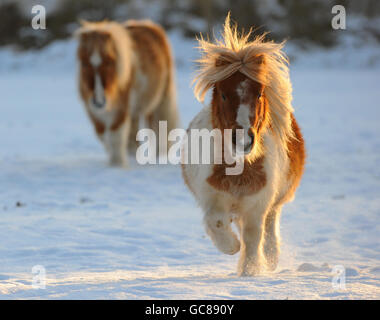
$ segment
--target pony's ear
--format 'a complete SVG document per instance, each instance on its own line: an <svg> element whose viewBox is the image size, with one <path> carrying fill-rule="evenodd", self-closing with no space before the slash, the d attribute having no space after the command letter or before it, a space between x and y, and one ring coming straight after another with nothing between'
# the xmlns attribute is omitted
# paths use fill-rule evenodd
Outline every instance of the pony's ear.
<svg viewBox="0 0 380 320"><path fill-rule="evenodd" d="M80 19L78 22L79 22L80 26L78 29L73 32L73 34L74 38L75 38L79 39L83 34L86 27L87 26L90 24L88 21Z"/></svg>
<svg viewBox="0 0 380 320"><path fill-rule="evenodd" d="M265 65L266 61L265 56L264 54L261 54L256 56L255 57L253 61L255 64L261 65Z"/></svg>
<svg viewBox="0 0 380 320"><path fill-rule="evenodd" d="M85 26L90 24L90 22L87 22L89 21L83 19L79 19L79 22L81 26L85 27Z"/></svg>

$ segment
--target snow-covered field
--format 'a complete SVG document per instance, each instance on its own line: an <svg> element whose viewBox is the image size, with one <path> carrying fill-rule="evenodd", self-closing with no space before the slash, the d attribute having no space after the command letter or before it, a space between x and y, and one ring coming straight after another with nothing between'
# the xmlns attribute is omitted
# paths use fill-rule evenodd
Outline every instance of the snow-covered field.
<svg viewBox="0 0 380 320"><path fill-rule="evenodd" d="M78 98L74 58L75 42L55 44L39 53L31 53L12 57L10 51L0 50L0 79L1 97L0 112L0 298L105 299L214 299L380 299L380 110L379 69L337 66L322 67L311 56L292 66L295 114L303 130L307 144L308 156L307 170L294 202L284 207L281 228L283 241L280 265L276 271L251 278L238 278L235 272L238 257L220 254L203 231L201 211L183 184L179 166L140 166L133 162L129 170L109 168L106 163L106 156L95 136ZM186 126L202 106L195 101L190 87L192 59L196 57L192 41L183 41L173 33L172 39L178 67L177 77L182 125ZM46 269L46 289L34 289L32 267L40 264ZM345 268L346 290L332 287L333 270L338 264Z"/></svg>

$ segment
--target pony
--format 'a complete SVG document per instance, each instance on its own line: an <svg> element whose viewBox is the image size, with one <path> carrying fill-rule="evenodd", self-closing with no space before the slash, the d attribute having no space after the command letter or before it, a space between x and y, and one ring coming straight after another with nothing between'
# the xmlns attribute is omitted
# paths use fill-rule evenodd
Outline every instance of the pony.
<svg viewBox="0 0 380 320"><path fill-rule="evenodd" d="M202 109L191 122L188 130L194 129L221 130L231 129L232 133L231 145L234 150L240 145L244 151L240 158L244 166L240 175L227 175L225 169L229 167L223 157L221 163L199 164L182 162L182 173L185 183L193 194L204 213L204 222L207 233L217 248L223 253L233 255L240 251L238 270L238 276L251 276L259 274L264 268L273 271L277 267L280 251L279 223L282 206L293 199L304 170L305 156L304 140L293 113L292 102L292 88L289 76L288 61L282 50L284 44L265 40L266 33L249 40L253 29L246 33L238 33L237 24L231 25L229 13L225 21L222 39L212 43L201 36L197 39L202 54L194 81L194 92L197 99L203 103L207 91L212 90L211 102ZM239 140L235 133L239 128L243 134ZM232 227L235 223L240 239Z"/></svg>
<svg viewBox="0 0 380 320"><path fill-rule="evenodd" d="M176 128L178 120L174 71L174 64L169 43L164 30L159 26L148 20L140 21L130 20L123 24L111 21L93 22L81 21L81 27L74 33L79 40L77 55L79 62L79 92L96 133L109 155L110 164L114 166L127 166L127 149L131 152L136 151L137 147L136 137L141 118L158 137L159 121L167 121L168 130ZM128 144L129 137L133 138Z"/></svg>

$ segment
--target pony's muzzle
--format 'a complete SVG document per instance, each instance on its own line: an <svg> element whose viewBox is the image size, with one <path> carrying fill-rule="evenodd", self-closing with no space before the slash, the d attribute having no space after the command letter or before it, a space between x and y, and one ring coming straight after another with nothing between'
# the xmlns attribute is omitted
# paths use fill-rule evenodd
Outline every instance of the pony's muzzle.
<svg viewBox="0 0 380 320"><path fill-rule="evenodd" d="M242 129L234 129L232 132L232 142L234 146L237 153L241 153L248 154L250 153L253 147L255 140L255 136L252 130L248 130L247 134L244 134L244 130Z"/></svg>
<svg viewBox="0 0 380 320"><path fill-rule="evenodd" d="M92 100L92 104L97 108L101 109L102 108L106 105L106 99L104 95L100 98L101 99L95 97L95 95L94 95L91 100Z"/></svg>

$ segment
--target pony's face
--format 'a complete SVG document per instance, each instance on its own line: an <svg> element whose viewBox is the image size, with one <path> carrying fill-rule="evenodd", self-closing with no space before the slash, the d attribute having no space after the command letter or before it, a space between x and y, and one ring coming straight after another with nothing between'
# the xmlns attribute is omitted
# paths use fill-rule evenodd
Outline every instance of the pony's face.
<svg viewBox="0 0 380 320"><path fill-rule="evenodd" d="M113 105L111 102L116 95L117 87L117 52L113 41L110 35L104 32L95 31L81 34L80 38L80 42L78 50L78 56L80 67L80 90L82 97L88 104L92 108L99 110L106 110Z"/></svg>
<svg viewBox="0 0 380 320"><path fill-rule="evenodd" d="M267 106L264 95L264 86L261 84L247 77L243 73L237 72L229 77L215 84L213 94L213 102L216 107L216 111L213 116L217 118L221 130L232 129L232 143L236 150L244 151L244 154L248 154L254 149L255 145L259 140L260 133L266 125L267 113ZM237 129L242 129L242 131L237 131Z"/></svg>

